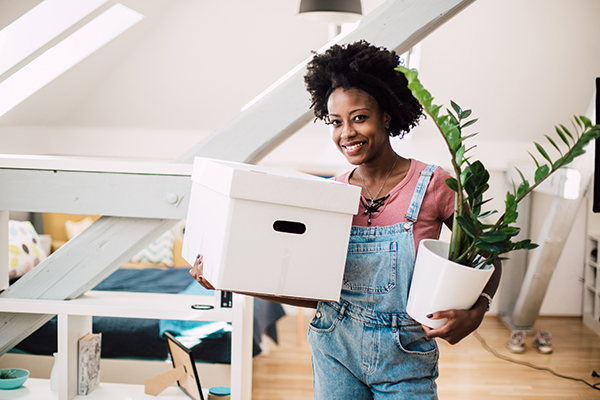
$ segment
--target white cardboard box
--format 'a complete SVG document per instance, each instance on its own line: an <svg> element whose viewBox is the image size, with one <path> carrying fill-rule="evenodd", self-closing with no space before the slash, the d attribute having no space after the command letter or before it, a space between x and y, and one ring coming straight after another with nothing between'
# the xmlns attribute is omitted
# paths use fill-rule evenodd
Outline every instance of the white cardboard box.
<svg viewBox="0 0 600 400"><path fill-rule="evenodd" d="M216 289L297 298L339 301L353 214L358 211L360 188L297 172L280 170L239 163L197 157L194 162L192 189L182 251L183 258L193 265L197 254L204 256L204 276Z"/></svg>

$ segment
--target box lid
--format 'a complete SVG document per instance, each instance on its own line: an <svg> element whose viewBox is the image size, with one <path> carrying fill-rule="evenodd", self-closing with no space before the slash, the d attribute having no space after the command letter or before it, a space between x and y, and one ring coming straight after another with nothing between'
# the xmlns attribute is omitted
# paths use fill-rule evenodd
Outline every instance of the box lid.
<svg viewBox="0 0 600 400"><path fill-rule="evenodd" d="M303 173L228 161L199 157L195 157L192 180L197 183L229 197L264 202L350 214L357 214L361 189L358 187Z"/></svg>

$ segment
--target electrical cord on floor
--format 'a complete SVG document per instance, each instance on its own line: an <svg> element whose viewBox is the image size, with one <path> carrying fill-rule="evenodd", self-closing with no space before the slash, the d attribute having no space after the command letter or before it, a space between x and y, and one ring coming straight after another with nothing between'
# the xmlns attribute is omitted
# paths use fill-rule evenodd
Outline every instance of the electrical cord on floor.
<svg viewBox="0 0 600 400"><path fill-rule="evenodd" d="M503 360L528 367L534 369L548 372L557 377L574 381L581 382L594 389L600 390L600 382L592 384L582 379L572 377L560 374L556 372L549 368L537 366L533 364L526 362L517 360L503 355L499 353L494 349L488 345L484 338L476 331L474 333L475 338L482 344L483 348L498 358ZM592 377L600 377L596 371L592 371Z"/></svg>

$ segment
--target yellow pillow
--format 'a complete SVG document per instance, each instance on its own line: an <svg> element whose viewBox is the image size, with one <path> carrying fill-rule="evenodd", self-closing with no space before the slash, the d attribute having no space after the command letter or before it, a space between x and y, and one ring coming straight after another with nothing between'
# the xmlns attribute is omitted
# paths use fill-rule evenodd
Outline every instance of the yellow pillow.
<svg viewBox="0 0 600 400"><path fill-rule="evenodd" d="M91 217L87 217L78 222L74 221L68 220L65 223L65 227L68 239L71 239L80 233L88 227L91 226L94 221Z"/></svg>

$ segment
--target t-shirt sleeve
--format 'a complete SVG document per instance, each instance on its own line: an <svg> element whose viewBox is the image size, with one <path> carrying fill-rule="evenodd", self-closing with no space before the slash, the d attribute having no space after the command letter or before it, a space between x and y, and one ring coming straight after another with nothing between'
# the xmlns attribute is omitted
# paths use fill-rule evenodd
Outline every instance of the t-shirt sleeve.
<svg viewBox="0 0 600 400"><path fill-rule="evenodd" d="M447 186L446 179L453 177L445 170L440 167L434 171L432 182L434 191L434 195L437 206L438 216L441 221L445 221L452 216L454 210L455 192Z"/></svg>

